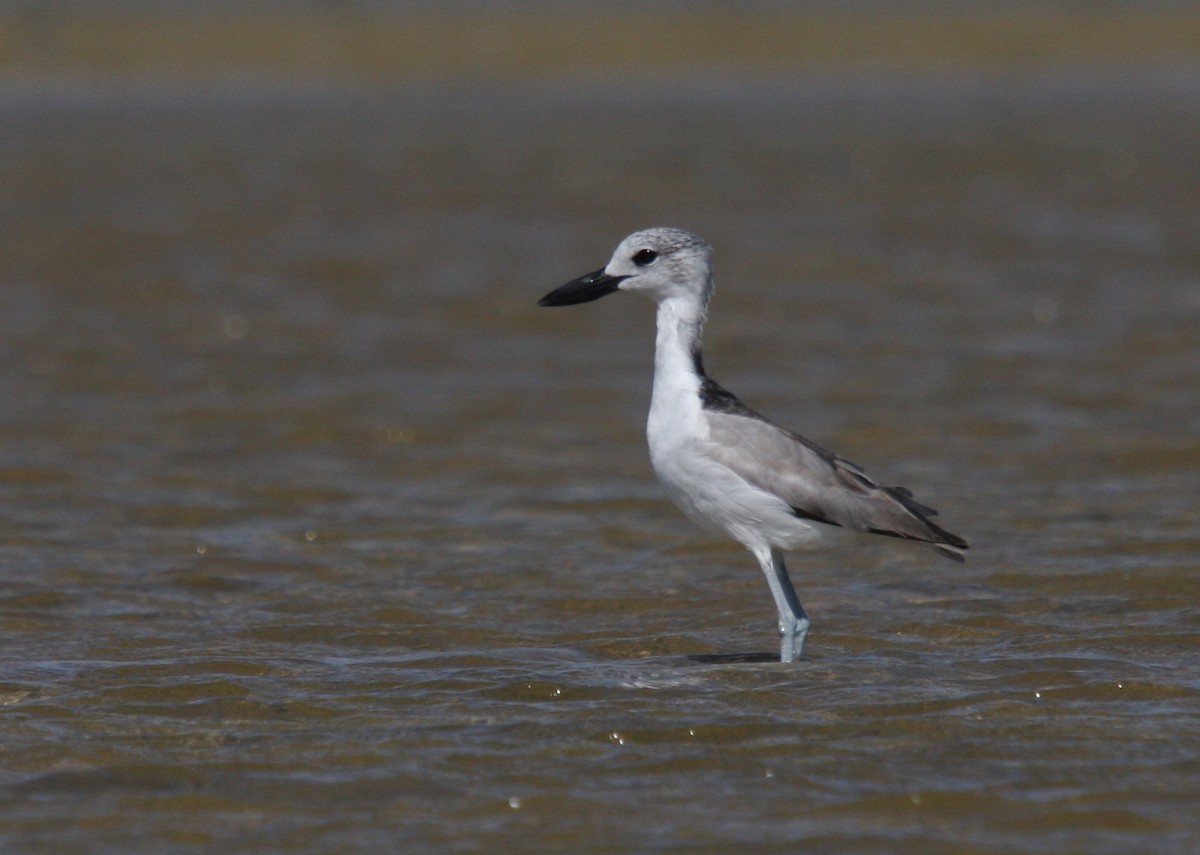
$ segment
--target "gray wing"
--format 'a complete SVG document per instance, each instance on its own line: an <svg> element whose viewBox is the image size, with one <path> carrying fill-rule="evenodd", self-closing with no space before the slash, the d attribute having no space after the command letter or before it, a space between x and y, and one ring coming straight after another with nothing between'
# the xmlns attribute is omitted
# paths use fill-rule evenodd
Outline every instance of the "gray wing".
<svg viewBox="0 0 1200 855"><path fill-rule="evenodd" d="M801 518L857 530L927 543L948 557L962 561L960 550L969 548L965 540L940 528L929 519L936 511L915 501L906 488L881 486L872 480L860 467L795 434L780 428L749 411L726 411L706 410L710 431L709 441L705 445L705 452L750 483L781 498Z"/></svg>

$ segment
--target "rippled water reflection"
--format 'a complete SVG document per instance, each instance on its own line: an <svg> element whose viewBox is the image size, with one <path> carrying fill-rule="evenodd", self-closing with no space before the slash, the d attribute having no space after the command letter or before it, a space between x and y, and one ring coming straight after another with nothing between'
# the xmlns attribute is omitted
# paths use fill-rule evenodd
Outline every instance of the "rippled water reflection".
<svg viewBox="0 0 1200 855"><path fill-rule="evenodd" d="M8 85L0 99L3 247L0 488L4 847L8 851L329 851L334 849L652 851L1060 852L1191 852L1200 831L1196 571L1200 400L1200 89L1191 73L1145 73L720 84L312 92L277 88L84 88ZM974 547L965 567L876 544L793 559L798 589L814 620L806 661L793 668L730 656L776 650L771 599L749 555L695 531L660 497L643 450L653 322L651 307L630 297L554 314L533 305L549 288L602 263L624 233L652 223L689 226L715 244L718 292L708 338L709 368L756 407L927 498Z"/></svg>

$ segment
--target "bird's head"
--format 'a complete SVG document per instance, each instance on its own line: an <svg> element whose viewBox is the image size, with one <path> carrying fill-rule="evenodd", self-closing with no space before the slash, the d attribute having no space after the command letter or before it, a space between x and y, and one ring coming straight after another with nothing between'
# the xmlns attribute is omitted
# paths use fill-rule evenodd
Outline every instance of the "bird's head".
<svg viewBox="0 0 1200 855"><path fill-rule="evenodd" d="M652 228L633 233L622 241L605 267L571 281L549 293L539 301L539 306L557 306L578 304L595 300L619 290L642 293L659 303L671 298L693 300L702 305L706 303L712 291L711 246L691 232L673 228Z"/></svg>

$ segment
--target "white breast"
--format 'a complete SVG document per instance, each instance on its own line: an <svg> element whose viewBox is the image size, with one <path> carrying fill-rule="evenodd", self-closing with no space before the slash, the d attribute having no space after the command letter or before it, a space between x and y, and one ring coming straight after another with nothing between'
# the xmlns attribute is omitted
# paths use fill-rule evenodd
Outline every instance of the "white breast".
<svg viewBox="0 0 1200 855"><path fill-rule="evenodd" d="M813 526L795 516L780 498L752 485L727 466L704 451L709 439L709 427L701 399L701 380L694 357L704 310L693 302L669 300L659 305L653 392L647 427L647 436L652 466L674 501L690 518L706 527L721 531L751 548L766 545L794 548L819 537Z"/></svg>

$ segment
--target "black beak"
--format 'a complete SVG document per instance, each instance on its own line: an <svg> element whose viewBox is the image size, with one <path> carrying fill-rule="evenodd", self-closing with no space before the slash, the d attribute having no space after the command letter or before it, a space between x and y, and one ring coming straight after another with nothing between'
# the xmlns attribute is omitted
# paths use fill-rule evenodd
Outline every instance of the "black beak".
<svg viewBox="0 0 1200 855"><path fill-rule="evenodd" d="M565 284L546 295L539 301L538 306L561 306L577 304L593 301L612 293L618 289L619 283L629 277L623 276L611 276L605 273L604 269L600 269Z"/></svg>

